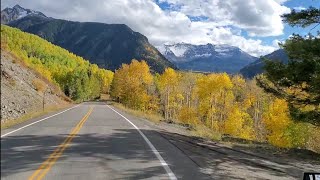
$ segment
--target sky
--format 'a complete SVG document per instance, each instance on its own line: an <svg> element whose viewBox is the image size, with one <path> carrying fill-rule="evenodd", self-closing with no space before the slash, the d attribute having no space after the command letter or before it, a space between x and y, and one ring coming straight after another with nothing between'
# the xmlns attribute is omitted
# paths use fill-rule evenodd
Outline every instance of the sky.
<svg viewBox="0 0 320 180"><path fill-rule="evenodd" d="M279 48L278 42L282 42L286 39L293 33L298 33L302 35L307 35L310 31L311 27L305 29L301 28L291 27L281 21L281 15L285 13L289 13L292 9L301 10L311 6L320 8L320 0L54 0L1 0L1 8L12 7L17 4L25 8L39 11L50 17L75 21L86 22L99 22L113 24L125 24L135 31L139 32L146 36L153 45L157 47L166 44L180 43L203 44L211 43L214 44L226 44L237 47L250 54L257 57L268 54ZM320 29L314 29L311 31L315 32Z"/></svg>

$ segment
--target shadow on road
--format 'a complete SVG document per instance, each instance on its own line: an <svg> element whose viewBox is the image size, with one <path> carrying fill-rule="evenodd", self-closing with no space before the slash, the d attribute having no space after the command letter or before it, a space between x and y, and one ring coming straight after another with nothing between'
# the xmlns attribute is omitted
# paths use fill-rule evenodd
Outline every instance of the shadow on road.
<svg viewBox="0 0 320 180"><path fill-rule="evenodd" d="M269 166L271 165L256 157L251 157L243 156L233 160L227 151L215 151L205 148L193 145L183 140L189 137L165 132L160 132L152 130L141 130L147 136L167 162L178 178L185 179L194 179L190 173L195 174L198 179L212 179L220 178L231 179L264 178L274 178L288 176L288 172L295 171L291 166L279 165L280 171L271 169L252 163L242 163L247 161L260 163ZM111 173L115 170L109 167L111 163L118 160L136 161L142 163L148 163L157 159L135 129L116 129L111 135L95 134L79 134L73 140L72 144L63 154L59 161L70 158L84 157L89 158L94 158L96 163L105 168ZM5 177L19 172L23 172L29 170L35 170L42 163L67 136L66 134L52 136L10 136L1 139L1 177ZM140 179L160 176L166 173L160 164L157 166L146 167L142 169L135 167L125 172L121 172L126 179ZM177 153L185 158L182 162Z"/></svg>

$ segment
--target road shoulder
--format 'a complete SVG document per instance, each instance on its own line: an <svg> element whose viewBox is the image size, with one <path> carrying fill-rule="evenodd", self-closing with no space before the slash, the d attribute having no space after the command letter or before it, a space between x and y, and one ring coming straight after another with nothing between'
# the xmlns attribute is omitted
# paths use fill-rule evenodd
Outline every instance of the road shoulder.
<svg viewBox="0 0 320 180"><path fill-rule="evenodd" d="M207 169L214 168L212 164L215 162L209 160L215 158L226 159L235 162L231 164L234 168L243 169L238 172L237 171L225 170L232 167L228 165L223 165L225 169L220 171L228 172L232 174L237 173L249 175L250 173L257 174L251 178L258 177L265 178L286 177L290 179L293 178L301 178L304 172L320 172L320 160L316 158L318 154L310 152L297 153L289 151L285 152L280 151L278 152L274 151L275 149L264 150L261 146L255 146L242 143L236 143L213 141L193 136L187 128L176 124L170 124L163 122L156 123L143 118L136 117L126 111L113 106L118 111L130 119L133 119L135 124L141 129L145 129L145 131L152 130L156 131L164 139L176 147L193 161L201 168ZM249 168L260 168L262 173L258 173L259 171L250 172ZM202 157L191 158L200 154L201 154ZM219 177L223 177L224 173L222 173ZM146 135L150 135L147 132ZM247 168L243 168L244 165ZM221 155L226 157L224 158Z"/></svg>
<svg viewBox="0 0 320 180"><path fill-rule="evenodd" d="M1 123L1 137L11 132L29 125L30 124L34 123L43 119L47 119L61 113L67 111L68 109L72 110L71 109L76 107L80 104L69 104L68 106L51 110L52 111L44 111L46 112L36 114L36 116L32 116L29 118L25 118L21 120L17 120L17 122L13 123L8 126L3 128L3 126ZM10 121L14 121L16 120L12 120Z"/></svg>

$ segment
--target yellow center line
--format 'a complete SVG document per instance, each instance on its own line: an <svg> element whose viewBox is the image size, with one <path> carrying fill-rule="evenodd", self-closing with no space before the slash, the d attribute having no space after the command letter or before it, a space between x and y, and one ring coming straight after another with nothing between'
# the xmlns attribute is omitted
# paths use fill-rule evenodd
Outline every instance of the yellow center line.
<svg viewBox="0 0 320 180"><path fill-rule="evenodd" d="M64 142L59 145L55 150L48 158L45 162L42 163L39 167L29 178L29 180L38 179L36 180L41 180L47 173L50 169L55 163L62 154L64 151L70 144L69 144L79 131L92 112L93 111L93 107L91 107L87 114L83 117L79 123L75 126L68 136L64 141Z"/></svg>

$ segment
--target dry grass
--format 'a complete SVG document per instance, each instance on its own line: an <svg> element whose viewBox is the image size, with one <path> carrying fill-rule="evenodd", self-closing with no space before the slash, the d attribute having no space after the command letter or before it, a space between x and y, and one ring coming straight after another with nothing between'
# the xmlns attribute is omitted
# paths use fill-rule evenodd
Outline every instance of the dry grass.
<svg viewBox="0 0 320 180"><path fill-rule="evenodd" d="M37 79L33 79L32 84L37 91L40 92L44 92L46 88L46 86L44 82L39 79L35 78Z"/></svg>
<svg viewBox="0 0 320 180"><path fill-rule="evenodd" d="M316 127L316 126L312 128L309 129L311 129L311 133L309 139L309 141L307 143L307 149L308 149L320 154L320 127Z"/></svg>
<svg viewBox="0 0 320 180"><path fill-rule="evenodd" d="M28 65L27 65L25 61L20 58L13 53L11 53L8 49L4 48L0 49L4 52L4 54L8 55L12 57L12 63L17 64L18 64L23 67L26 68L30 69Z"/></svg>
<svg viewBox="0 0 320 180"><path fill-rule="evenodd" d="M153 122L158 123L163 119L160 115L152 113L145 112L137 110L134 110L126 107L119 103L113 102L112 105L124 111L137 117L138 117L142 118L147 119Z"/></svg>
<svg viewBox="0 0 320 180"><path fill-rule="evenodd" d="M204 138L210 140L216 141L220 141L222 139L222 135L220 133L216 132L202 124L198 124L195 128L195 130L191 132L192 135L198 137Z"/></svg>
<svg viewBox="0 0 320 180"><path fill-rule="evenodd" d="M51 106L47 107L44 111L38 111L36 110L20 117L16 119L10 119L3 122L1 122L1 130L4 129L6 129L18 124L22 123L31 119L39 117L46 114L60 110L71 106L71 104L66 104L68 105L58 106Z"/></svg>

